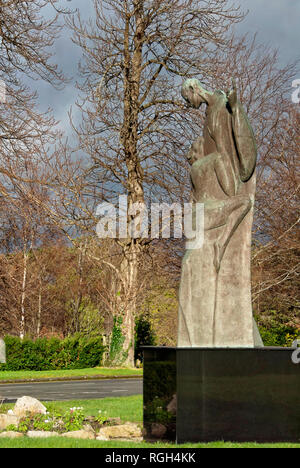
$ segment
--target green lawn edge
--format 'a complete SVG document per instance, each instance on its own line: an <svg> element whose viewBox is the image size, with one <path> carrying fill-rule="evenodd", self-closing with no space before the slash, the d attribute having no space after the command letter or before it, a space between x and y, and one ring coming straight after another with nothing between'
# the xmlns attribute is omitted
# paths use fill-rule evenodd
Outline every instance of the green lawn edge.
<svg viewBox="0 0 300 468"><path fill-rule="evenodd" d="M56 437L44 439L31 439L27 437L25 437L18 439L12 439L6 438L0 439L0 448L93 448L122 449L126 448L147 449L171 449L190 448L194 449L209 448L300 448L300 444L284 443L269 444L247 443L216 442L208 443L184 444L177 445L169 443L153 443L142 442L138 443L134 442L112 441L83 440L75 439L71 439L63 437Z"/></svg>
<svg viewBox="0 0 300 468"><path fill-rule="evenodd" d="M29 371L0 371L0 384L4 383L42 381L51 380L68 380L116 378L124 378L128 377L132 378L137 377L142 377L143 373L142 369L124 368L114 368L98 367L94 368L65 370Z"/></svg>

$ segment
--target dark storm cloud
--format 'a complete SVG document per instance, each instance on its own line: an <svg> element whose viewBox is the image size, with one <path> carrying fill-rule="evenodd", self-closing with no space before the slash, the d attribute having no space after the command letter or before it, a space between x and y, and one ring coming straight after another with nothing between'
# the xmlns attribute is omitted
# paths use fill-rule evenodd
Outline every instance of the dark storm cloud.
<svg viewBox="0 0 300 468"><path fill-rule="evenodd" d="M244 11L249 10L248 14L244 21L235 28L237 32L243 34L247 32L251 34L258 33L258 42L280 49L280 59L282 64L296 60L299 55L299 42L300 30L299 26L300 12L300 0L240 0L240 5ZM78 47L71 42L71 32L65 28L61 38L56 42L54 54L56 61L67 76L72 77L71 83L67 85L63 91L56 91L50 85L39 82L32 84L38 89L39 95L39 106L44 111L48 106L52 107L56 118L61 121L61 127L69 133L70 130L69 125L68 112L71 105L76 114L75 102L78 95L78 91L75 87L75 82L78 78L77 69L78 62L80 59L80 51ZM59 5L75 10L77 8L85 19L93 16L93 0L61 0ZM46 16L52 13L45 11Z"/></svg>
<svg viewBox="0 0 300 468"><path fill-rule="evenodd" d="M79 48L71 41L72 32L65 26L60 38L55 42L53 53L53 59L63 71L65 75L70 81L62 90L56 90L51 85L40 80L36 82L31 82L30 86L38 90L39 97L38 101L40 110L45 111L50 107L52 108L55 118L60 121L60 127L68 133L70 129L68 113L71 106L76 114L76 108L75 103L78 96L78 91L75 85L78 78L78 63L81 57ZM93 4L92 0L60 0L59 5L62 8L67 8L74 12L79 9L82 18L87 19L93 15ZM53 11L50 7L44 10L44 16L51 18L53 15Z"/></svg>
<svg viewBox="0 0 300 468"><path fill-rule="evenodd" d="M283 64L294 61L300 57L299 43L300 41L300 0L241 0L240 3L244 10L250 10L244 21L237 26L237 31L241 33L249 32L253 33L257 32L259 42L269 45L280 50L280 59Z"/></svg>

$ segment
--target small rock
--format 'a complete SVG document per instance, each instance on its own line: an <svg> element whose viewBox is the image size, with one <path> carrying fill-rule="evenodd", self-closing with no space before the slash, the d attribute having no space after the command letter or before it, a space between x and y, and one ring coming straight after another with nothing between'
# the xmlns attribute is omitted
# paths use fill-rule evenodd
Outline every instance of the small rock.
<svg viewBox="0 0 300 468"><path fill-rule="evenodd" d="M172 400L170 402L167 406L167 411L174 415L176 415L177 411L177 396L178 395L174 394Z"/></svg>
<svg viewBox="0 0 300 468"><path fill-rule="evenodd" d="M23 397L18 399L14 407L13 411L14 415L21 417L23 417L27 415L27 413L32 414L46 414L47 410L45 406L38 400L34 398L26 396Z"/></svg>
<svg viewBox="0 0 300 468"><path fill-rule="evenodd" d="M28 431L26 435L30 438L44 438L53 437L57 437L59 434L55 432L43 431Z"/></svg>
<svg viewBox="0 0 300 468"><path fill-rule="evenodd" d="M143 442L143 438L141 437L135 437L133 438L123 438L113 439L116 440L124 442Z"/></svg>
<svg viewBox="0 0 300 468"><path fill-rule="evenodd" d="M95 434L89 430L87 431L83 429L82 430L74 431L69 432L61 434L63 437L74 438L80 439L89 440L95 439Z"/></svg>
<svg viewBox="0 0 300 468"><path fill-rule="evenodd" d="M5 429L10 425L12 425L17 426L19 423L19 419L16 415L6 414L0 414L0 431Z"/></svg>
<svg viewBox="0 0 300 468"><path fill-rule="evenodd" d="M89 424L85 424L87 425L83 425L82 431L83 430L87 432L92 432L90 433L94 434L94 431L91 425Z"/></svg>
<svg viewBox="0 0 300 468"><path fill-rule="evenodd" d="M158 423L153 423L151 426L151 435L157 438L162 438L165 434L167 432L167 428L162 424Z"/></svg>
<svg viewBox="0 0 300 468"><path fill-rule="evenodd" d="M4 432L0 433L0 438L18 438L23 437L23 433L12 431L6 431L8 432Z"/></svg>
<svg viewBox="0 0 300 468"><path fill-rule="evenodd" d="M108 441L109 439L103 435L99 433L96 438L96 440L101 441Z"/></svg>
<svg viewBox="0 0 300 468"><path fill-rule="evenodd" d="M140 428L137 424L130 423L126 423L126 424L115 426L109 426L101 428L98 434L97 433L97 437L102 436L106 438L107 439L132 439L141 438L142 436L142 432Z"/></svg>

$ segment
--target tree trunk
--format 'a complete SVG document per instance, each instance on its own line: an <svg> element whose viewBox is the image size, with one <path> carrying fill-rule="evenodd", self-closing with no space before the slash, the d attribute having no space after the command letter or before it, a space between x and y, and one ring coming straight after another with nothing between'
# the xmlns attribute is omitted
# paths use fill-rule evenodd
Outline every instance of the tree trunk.
<svg viewBox="0 0 300 468"><path fill-rule="evenodd" d="M144 24L142 18L143 13L142 9L143 7L142 2L135 1L135 16L136 28L134 38L134 49L131 53L129 42L129 25L132 18L128 14L124 32L124 109L123 128L121 134L121 140L124 151L127 170L128 209L130 210L134 203L144 203L143 175L143 171L141 167L137 148L138 140L138 134L139 100L142 64L142 50L144 38ZM138 287L138 275L139 255L142 247L140 239L133 239L129 237L120 243L123 251L123 259L120 270L123 289L123 297L122 312L123 318L122 331L125 338L123 345L123 352L127 354L126 364L130 366L134 366L134 340L136 309L136 299ZM139 215L135 213L128 216L128 223L133 223Z"/></svg>
<svg viewBox="0 0 300 468"><path fill-rule="evenodd" d="M21 314L20 327L20 331L19 335L22 340L24 339L25 333L25 307L26 291L27 277L28 257L29 257L28 253L24 247L23 256L23 278L22 282L21 299Z"/></svg>
<svg viewBox="0 0 300 468"><path fill-rule="evenodd" d="M73 333L76 333L80 331L80 309L82 302L82 295L83 273L83 264L86 251L86 246L87 244L85 240L84 245L81 241L78 248L79 250L77 266L78 282L78 286L77 293L74 305L72 321L72 325L71 328Z"/></svg>
<svg viewBox="0 0 300 468"><path fill-rule="evenodd" d="M135 364L134 360L135 326L135 320L137 309L138 276L138 262L139 250L138 245L133 238L125 250L123 260L121 266L121 274L123 285L123 293L121 297L122 303L122 315L123 319L122 326L122 333L125 339L123 345L123 351L126 356L125 364L133 368Z"/></svg>
<svg viewBox="0 0 300 468"><path fill-rule="evenodd" d="M37 318L36 335L38 339L40 336L41 324L42 306L42 282L40 278L39 292L38 295L38 309Z"/></svg>

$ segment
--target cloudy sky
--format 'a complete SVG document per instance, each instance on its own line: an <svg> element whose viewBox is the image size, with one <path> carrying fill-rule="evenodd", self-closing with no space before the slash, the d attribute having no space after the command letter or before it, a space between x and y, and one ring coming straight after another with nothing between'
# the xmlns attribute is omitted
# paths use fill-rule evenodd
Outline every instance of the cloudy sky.
<svg viewBox="0 0 300 468"><path fill-rule="evenodd" d="M239 31L244 32L248 31L252 33L257 32L259 41L277 48L281 50L281 60L285 63L288 61L292 61L300 57L299 41L300 37L299 20L300 22L300 0L240 0L240 4L244 10L248 10L249 12L244 21L238 27Z"/></svg>
<svg viewBox="0 0 300 468"><path fill-rule="evenodd" d="M242 34L248 32L251 34L257 33L259 42L279 49L280 53L280 60L283 65L300 57L299 43L300 41L300 30L299 26L300 16L300 0L240 0L239 2L244 11L249 10L248 14L243 22L237 26L237 31ZM76 77L78 60L80 59L80 52L77 48L71 41L69 31L66 30L63 35L57 42L55 49L55 59L60 66L69 76L73 77L73 81L62 91L56 91L52 89L50 85L41 82L35 83L39 93L39 107L43 110L50 106L53 110L56 118L61 121L61 126L68 131L68 110L74 105L77 95L77 91L74 87ZM65 6L80 10L81 14L86 18L93 15L92 0L60 0L62 6Z"/></svg>

